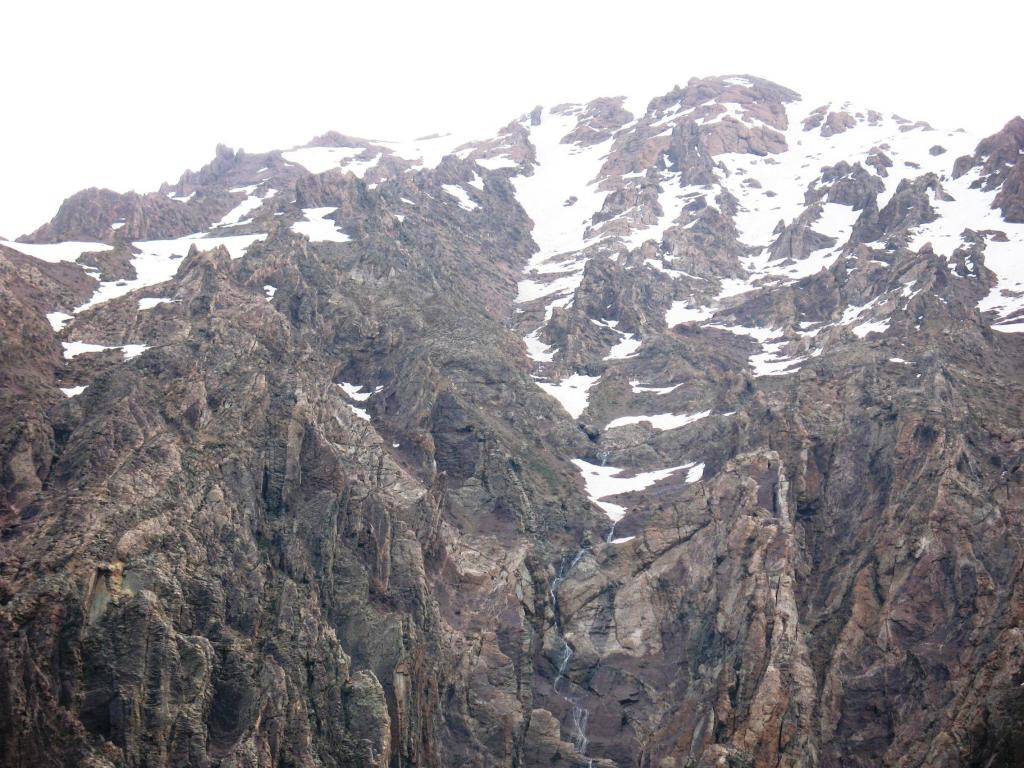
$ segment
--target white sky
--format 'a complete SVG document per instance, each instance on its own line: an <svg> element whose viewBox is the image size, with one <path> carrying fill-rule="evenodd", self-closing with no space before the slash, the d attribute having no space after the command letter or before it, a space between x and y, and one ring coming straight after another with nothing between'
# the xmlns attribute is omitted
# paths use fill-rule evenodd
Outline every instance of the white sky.
<svg viewBox="0 0 1024 768"><path fill-rule="evenodd" d="M1024 2L975 0L969 3L859 0L842 3L843 19L837 19L833 2L806 2L686 2L538 0L395 2L277 2L218 0L52 2L4 2L0 24L0 235L15 238L49 219L65 197L88 185L147 191L209 161L218 142L253 151L294 146L330 129L371 138L405 138L465 128L483 137L534 106L625 93L658 95L696 75L759 74L804 93L820 94L987 136L1024 109L1017 44L1024 17Z"/></svg>

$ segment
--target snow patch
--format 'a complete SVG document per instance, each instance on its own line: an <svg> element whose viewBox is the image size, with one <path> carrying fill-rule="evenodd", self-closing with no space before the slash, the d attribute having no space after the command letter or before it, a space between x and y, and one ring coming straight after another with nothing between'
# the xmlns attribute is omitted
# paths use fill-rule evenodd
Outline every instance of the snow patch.
<svg viewBox="0 0 1024 768"><path fill-rule="evenodd" d="M530 358L536 362L549 362L553 359L555 352L554 348L550 345L545 344L540 340L538 335L540 330L539 328L523 338L527 348L527 353Z"/></svg>
<svg viewBox="0 0 1024 768"><path fill-rule="evenodd" d="M603 359L606 360L618 360L631 358L636 356L637 352L642 345L642 340L632 334L622 334L622 338L613 346L609 352Z"/></svg>
<svg viewBox="0 0 1024 768"><path fill-rule="evenodd" d="M953 202L932 198L931 203L940 218L921 226L908 245L916 250L927 243L931 244L936 253L950 257L957 248L964 244L962 235L965 229L1002 231L1008 240L1000 242L991 237L986 239L984 248L985 266L997 275L997 283L977 305L980 312L995 312L996 318L992 328L1005 332L1020 332L1013 328L1021 323L1000 324L999 319L1007 319L1024 308L1024 235L1024 224L1015 224L1004 221L1000 210L991 207L998 190L987 191L970 187L978 179L979 169L975 169L957 179L944 183L944 190L953 197Z"/></svg>
<svg viewBox="0 0 1024 768"><path fill-rule="evenodd" d="M503 156L496 156L488 158L476 158L474 162L484 168L490 170L498 170L508 168L517 168L519 164L510 158Z"/></svg>
<svg viewBox="0 0 1024 768"><path fill-rule="evenodd" d="M682 383L667 387L654 387L643 385L638 381L634 380L629 382L633 393L651 393L659 395L662 395L670 393L682 385Z"/></svg>
<svg viewBox="0 0 1024 768"><path fill-rule="evenodd" d="M372 167L379 159L379 153L376 160L370 161L354 161L357 156L367 151L365 147L303 147L281 153L282 157L288 162L300 165L312 174L319 174L331 170L344 168L349 169L353 165L352 172L361 178L367 167Z"/></svg>
<svg viewBox="0 0 1024 768"><path fill-rule="evenodd" d="M339 230L334 222L325 218L336 211L338 207L316 207L318 208L301 209L306 221L296 222L291 225L292 231L305 236L312 242L332 242L343 243L352 240L349 236Z"/></svg>
<svg viewBox="0 0 1024 768"><path fill-rule="evenodd" d="M64 358L70 360L82 354L99 352L116 349L120 349L125 360L130 360L137 357L150 348L149 346L138 344L131 344L116 346L106 346L82 342L62 342Z"/></svg>
<svg viewBox="0 0 1024 768"><path fill-rule="evenodd" d="M572 418L577 419L586 410L589 400L589 391L601 377L592 377L581 374L574 374L558 382L554 383L537 381L538 386L557 400Z"/></svg>
<svg viewBox="0 0 1024 768"><path fill-rule="evenodd" d="M858 325L851 329L854 334L859 338L864 338L871 333L884 333L889 327L890 323L888 319L876 321L871 321Z"/></svg>
<svg viewBox="0 0 1024 768"><path fill-rule="evenodd" d="M577 466L583 476L587 495L594 504L606 512L613 521L621 519L627 511L624 507L602 500L611 497L643 490L681 470L688 470L686 482L695 482L703 472L703 464L698 465L690 463L664 469L639 473L626 477L620 475L628 470L621 468L595 465L580 459L574 459L573 464ZM700 471L695 480L691 480L692 471L699 466Z"/></svg>
<svg viewBox="0 0 1024 768"><path fill-rule="evenodd" d="M367 421L371 421L371 417L369 413L365 410L354 405L350 403L346 403L350 410L358 417L363 420Z"/></svg>
<svg viewBox="0 0 1024 768"><path fill-rule="evenodd" d="M662 431L676 429L706 418L711 414L711 410L707 410L693 414L675 414L669 413L650 416L627 416L616 418L606 426L606 430L634 424L647 423L655 430Z"/></svg>
<svg viewBox="0 0 1024 768"><path fill-rule="evenodd" d="M153 308L161 304L170 303L176 303L180 300L165 298L142 298L138 300L138 306L139 310L145 310Z"/></svg>
<svg viewBox="0 0 1024 768"><path fill-rule="evenodd" d="M174 277L181 263L181 257L185 256L193 244L201 250L211 250L219 246L224 246L232 259L240 258L249 246L266 238L266 234L241 235L222 237L206 237L201 233L170 240L136 241L133 246L143 252L132 257L131 263L136 273L136 279L102 282L89 300L73 311L78 313L96 305L127 294L135 290L164 282Z"/></svg>
<svg viewBox="0 0 1024 768"><path fill-rule="evenodd" d="M701 322L709 319L714 315L714 310L708 307L692 307L688 301L673 301L669 309L666 311L665 318L666 325L670 328L683 323L690 322Z"/></svg>
<svg viewBox="0 0 1024 768"><path fill-rule="evenodd" d="M250 223L251 219L242 221L245 215L260 208L265 202L276 195L277 191L273 189L267 189L262 198L255 194L258 185L252 185L246 187L230 190L232 192L245 192L246 196L244 200L222 217L222 219L213 225L215 228L220 227L235 226Z"/></svg>
<svg viewBox="0 0 1024 768"><path fill-rule="evenodd" d="M480 207L479 204L472 200L464 189L456 185L448 184L442 184L442 189L457 200L460 207L467 211L473 211Z"/></svg>
<svg viewBox="0 0 1024 768"><path fill-rule="evenodd" d="M47 313L46 317L52 328L56 332L60 332L69 321L73 319L73 315L58 311Z"/></svg>
<svg viewBox="0 0 1024 768"><path fill-rule="evenodd" d="M357 401L362 402L366 401L374 394L381 391L382 387L365 392L363 392L363 386L344 382L338 383L347 396Z"/></svg>
<svg viewBox="0 0 1024 768"><path fill-rule="evenodd" d="M531 176L518 175L512 179L517 199L534 223L532 235L540 250L530 259L530 268L535 267L554 257L582 249L586 243L584 235L592 215L601 209L605 193L598 189L596 182L603 161L613 140L589 146L562 143L562 139L577 126L576 114L555 114L548 109L544 111L540 125L530 126L530 140L536 150L536 162Z"/></svg>
<svg viewBox="0 0 1024 768"><path fill-rule="evenodd" d="M0 240L0 246L4 246L17 251L23 254L49 263L66 262L73 262L80 258L83 254L91 252L103 252L113 250L113 246L96 242L71 241L49 244L32 244Z"/></svg>

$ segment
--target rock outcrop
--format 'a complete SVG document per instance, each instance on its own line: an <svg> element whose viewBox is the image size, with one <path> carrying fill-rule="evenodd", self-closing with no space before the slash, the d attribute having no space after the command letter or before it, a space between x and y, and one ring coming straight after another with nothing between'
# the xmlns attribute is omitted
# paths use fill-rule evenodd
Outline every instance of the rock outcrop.
<svg viewBox="0 0 1024 768"><path fill-rule="evenodd" d="M1021 118L984 141L847 104L804 104L796 92L752 76L700 78L641 105L618 97L534 110L483 141L456 144L438 136L403 146L328 133L301 148L253 155L219 146L212 163L151 194L80 191L33 235L0 247L0 552L0 766L268 768L272 766L698 768L717 766L1020 766L1024 760L1024 388L1024 311Z"/></svg>

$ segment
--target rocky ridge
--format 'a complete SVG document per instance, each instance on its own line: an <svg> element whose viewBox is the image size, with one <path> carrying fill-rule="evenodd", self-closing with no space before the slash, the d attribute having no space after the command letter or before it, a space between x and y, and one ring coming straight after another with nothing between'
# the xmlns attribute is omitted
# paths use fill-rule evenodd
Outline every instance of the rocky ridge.
<svg viewBox="0 0 1024 768"><path fill-rule="evenodd" d="M331 132L293 150L251 154L219 147L212 163L149 195L88 189L68 199L52 221L18 242L0 242L3 341L0 512L0 754L5 765L234 766L1012 766L1024 759L1024 645L1021 342L1024 325L1024 124L1019 117L985 140L843 103L807 103L796 92L753 76L695 79L643 104L618 97L532 110L485 141L439 137L408 143L366 141Z"/></svg>

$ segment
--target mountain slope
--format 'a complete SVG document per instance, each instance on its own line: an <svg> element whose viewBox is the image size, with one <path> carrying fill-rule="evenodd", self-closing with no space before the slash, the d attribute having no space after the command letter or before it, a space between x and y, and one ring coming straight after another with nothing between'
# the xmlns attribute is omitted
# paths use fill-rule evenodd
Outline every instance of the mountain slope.
<svg viewBox="0 0 1024 768"><path fill-rule="evenodd" d="M211 164L150 195L83 190L24 242L0 242L3 337L9 361L3 374L0 749L5 765L753 766L1018 765L1024 757L1022 395L1024 308L1024 121L982 140L844 104L812 102L758 77L696 79L644 104L618 97L533 110L484 141L446 136L398 144L328 134L296 149L252 155L220 147Z"/></svg>

